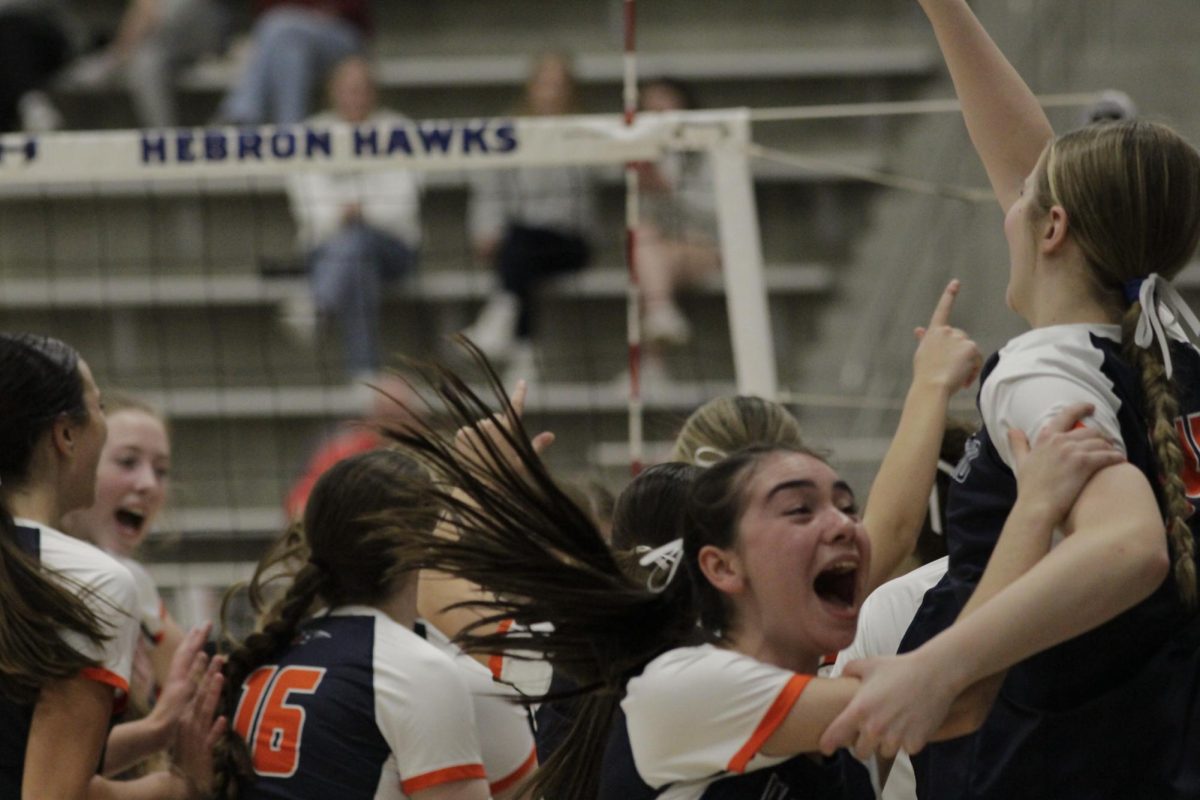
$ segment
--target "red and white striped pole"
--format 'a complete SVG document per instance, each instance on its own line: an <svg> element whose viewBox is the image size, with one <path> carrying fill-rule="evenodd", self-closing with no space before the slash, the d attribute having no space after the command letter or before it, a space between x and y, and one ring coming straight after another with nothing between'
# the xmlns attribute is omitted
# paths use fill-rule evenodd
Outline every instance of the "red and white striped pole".
<svg viewBox="0 0 1200 800"><path fill-rule="evenodd" d="M637 230L639 222L639 175L637 162L629 162L625 165L626 211L625 255L629 278L627 290L627 334L630 383L629 396L629 436L631 471L635 477L642 470L644 461L643 409L640 378L641 360L641 297L637 266ZM623 93L624 122L626 126L632 126L636 118L638 97L636 49L636 0L623 0L624 14Z"/></svg>

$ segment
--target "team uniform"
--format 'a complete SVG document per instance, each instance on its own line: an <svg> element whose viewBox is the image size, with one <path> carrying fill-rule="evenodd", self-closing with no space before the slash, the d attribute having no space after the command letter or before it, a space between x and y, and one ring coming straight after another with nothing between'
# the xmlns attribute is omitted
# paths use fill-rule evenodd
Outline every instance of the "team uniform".
<svg viewBox="0 0 1200 800"><path fill-rule="evenodd" d="M485 778L471 701L462 674L445 654L377 609L365 606L345 606L315 617L300 626L296 640L278 661L259 668L247 678L231 724L249 747L256 779L241 795L249 800L326 800L400 800L422 790L457 781Z"/></svg>
<svg viewBox="0 0 1200 800"><path fill-rule="evenodd" d="M131 574L114 559L95 547L42 524L28 520L16 519L18 546L48 569L68 579L70 588L78 593L106 626L111 637L98 645L72 632L63 632L64 639L78 651L94 660L97 665L83 670L83 677L111 686L115 690L114 715L121 712L127 697L134 650L138 634L136 618L136 592ZM20 797L26 747L33 715L33 704L22 705L0 698L0 798Z"/></svg>
<svg viewBox="0 0 1200 800"><path fill-rule="evenodd" d="M758 751L785 719L813 676L797 674L742 654L708 645L673 649L650 662L640 674L629 681L621 707L624 720L618 720L606 750L600 797L604 800L655 798L670 800L853 800L875 797L865 769L842 750L831 759L807 754L791 757L768 757Z"/></svg>
<svg viewBox="0 0 1200 800"><path fill-rule="evenodd" d="M453 660L461 672L471 696L483 763L488 778L491 794L496 795L515 786L537 768L538 758L528 714L517 701L518 693L511 687L496 681L490 671L459 648L439 630L427 622L418 623L417 633Z"/></svg>
<svg viewBox="0 0 1200 800"><path fill-rule="evenodd" d="M914 759L921 798L1167 798L1200 796L1200 759L1196 758L1200 716L1200 619L1184 613L1172 574L1149 598L1097 628L1028 659L1010 670L988 720L977 734L928 747ZM927 593L900 650L913 650L951 624L977 585L1017 494L1006 431L1018 427L1032 440L1052 414L1075 401L1095 404L1095 414L1087 421L1123 447L1129 463L1143 470L1162 507L1161 487L1145 421L1139 372L1120 357L1119 326L1074 324L1035 329L1011 341L984 367L979 404L985 427L969 442L952 482L947 504L948 573ZM1200 498L1200 354L1190 346L1176 341L1171 348L1182 415L1175 423L1184 449L1189 498Z"/></svg>
<svg viewBox="0 0 1200 800"><path fill-rule="evenodd" d="M926 592L937 584L946 573L948 560L944 556L881 585L866 598L860 610L855 638L852 644L838 654L828 677L839 677L849 661L873 657L895 655L899 650L904 634L912 622ZM911 761L906 753L901 752L895 758L880 796L882 800L911 800L916 797L915 778ZM877 780L874 771L876 761L872 758L869 763L873 779Z"/></svg>
<svg viewBox="0 0 1200 800"><path fill-rule="evenodd" d="M168 616L166 607L155 583L147 570L135 560L118 556L114 556L119 563L128 569L134 581L136 591L137 617L143 643L151 649L161 643L165 632L165 622Z"/></svg>

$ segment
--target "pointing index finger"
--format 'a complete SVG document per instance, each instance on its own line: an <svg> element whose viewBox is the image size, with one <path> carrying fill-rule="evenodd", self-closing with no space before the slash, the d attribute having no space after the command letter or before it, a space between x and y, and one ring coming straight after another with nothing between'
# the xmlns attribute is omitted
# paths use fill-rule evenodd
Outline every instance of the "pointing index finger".
<svg viewBox="0 0 1200 800"><path fill-rule="evenodd" d="M510 396L510 403L519 418L523 415L524 408L527 391L527 382L523 379L518 381L516 386Z"/></svg>
<svg viewBox="0 0 1200 800"><path fill-rule="evenodd" d="M946 286L931 317L929 327L948 325L954 302L961 285L958 279L953 279Z"/></svg>

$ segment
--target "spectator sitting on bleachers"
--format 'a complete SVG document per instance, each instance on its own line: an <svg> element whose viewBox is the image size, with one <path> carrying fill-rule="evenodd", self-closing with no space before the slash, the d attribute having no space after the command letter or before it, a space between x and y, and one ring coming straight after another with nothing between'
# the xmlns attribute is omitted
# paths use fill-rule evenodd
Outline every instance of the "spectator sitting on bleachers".
<svg viewBox="0 0 1200 800"><path fill-rule="evenodd" d="M336 64L363 51L365 38L370 31L369 0L258 0L259 16L252 32L252 54L244 70L222 102L218 115L221 121L236 124L293 124L301 122L309 114L312 91Z"/></svg>
<svg viewBox="0 0 1200 800"><path fill-rule="evenodd" d="M482 171L474 181L469 211L469 230L478 257L494 266L500 284L472 326L464 332L489 358L509 361L509 378L535 378L535 366L532 340L536 326L535 293L549 278L581 270L591 259L592 247L588 238L597 226L593 171L579 165ZM571 113L575 108L576 87L569 60L563 54L546 53L535 61L518 113L531 116L551 116Z"/></svg>
<svg viewBox="0 0 1200 800"><path fill-rule="evenodd" d="M309 269L312 296L297 298L287 310L285 319L295 327L311 330L318 317L337 317L341 328L347 371L355 378L372 377L380 367L379 325L381 294L385 283L398 279L413 268L421 236L418 180L412 172L395 169L377 169L346 174L323 172L298 173L288 177L288 195ZM313 124L369 124L403 120L399 114L377 107L377 93L368 63L354 55L337 65L328 85L332 109L313 118Z"/></svg>
<svg viewBox="0 0 1200 800"><path fill-rule="evenodd" d="M0 133L22 130L29 132L44 132L61 127L61 116L43 90L48 81L69 60L79 37L72 20L60 0L0 0Z"/></svg>
<svg viewBox="0 0 1200 800"><path fill-rule="evenodd" d="M128 85L137 115L139 126L147 128L173 127L179 124L173 88L173 84L182 68L205 56L222 51L227 43L231 20L227 4L221 0L129 0L111 44L103 50L76 63L72 70L73 80L84 85L96 86L106 83L121 72Z"/></svg>

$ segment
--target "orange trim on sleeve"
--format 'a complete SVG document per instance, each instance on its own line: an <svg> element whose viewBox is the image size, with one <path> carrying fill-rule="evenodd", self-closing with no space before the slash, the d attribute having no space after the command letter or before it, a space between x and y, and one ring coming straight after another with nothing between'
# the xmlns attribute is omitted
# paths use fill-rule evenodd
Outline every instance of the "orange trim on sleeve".
<svg viewBox="0 0 1200 800"><path fill-rule="evenodd" d="M496 782L489 784L490 791L494 795L504 791L512 787L533 771L538 765L536 745L531 751L527 759L515 770L507 776L502 778Z"/></svg>
<svg viewBox="0 0 1200 800"><path fill-rule="evenodd" d="M813 676L796 674L790 678L771 705L751 736L738 752L732 758L726 768L728 772L740 774L744 771L748 763L783 722Z"/></svg>
<svg viewBox="0 0 1200 800"><path fill-rule="evenodd" d="M489 657L487 666L493 677L497 681L502 680L504 657L502 654L494 654ZM513 626L515 620L509 619L505 619L498 624L497 633L507 633Z"/></svg>
<svg viewBox="0 0 1200 800"><path fill-rule="evenodd" d="M839 653L837 652L832 652L822 656L819 667L822 668L834 665L836 663Z"/></svg>
<svg viewBox="0 0 1200 800"><path fill-rule="evenodd" d="M83 669L80 674L83 678L108 685L119 691L128 693L129 683L123 678L115 673L101 667L89 667Z"/></svg>
<svg viewBox="0 0 1200 800"><path fill-rule="evenodd" d="M401 781L401 790L407 795L440 785L453 782L476 779L486 779L486 773L482 764L467 764L441 769Z"/></svg>

